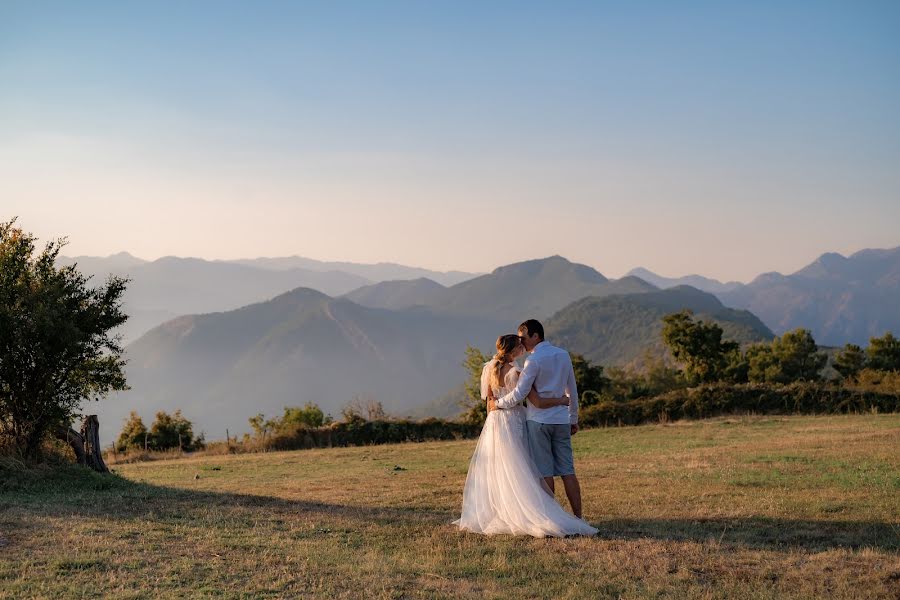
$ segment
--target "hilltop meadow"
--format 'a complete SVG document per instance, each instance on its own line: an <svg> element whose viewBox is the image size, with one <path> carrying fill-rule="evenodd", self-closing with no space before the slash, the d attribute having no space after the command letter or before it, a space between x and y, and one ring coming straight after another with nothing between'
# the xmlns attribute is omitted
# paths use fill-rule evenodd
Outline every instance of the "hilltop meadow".
<svg viewBox="0 0 900 600"><path fill-rule="evenodd" d="M900 456L900 414L843 416L738 417L582 431L575 439L576 461L584 490L586 518L601 530L597 538L549 539L486 537L458 532L450 523L457 515L473 440L230 455L201 454L180 459L113 465L114 475L100 475L81 467L30 467L6 457L0 472L0 598L112 596L119 598L194 597L251 598L895 598L900 591Z"/></svg>

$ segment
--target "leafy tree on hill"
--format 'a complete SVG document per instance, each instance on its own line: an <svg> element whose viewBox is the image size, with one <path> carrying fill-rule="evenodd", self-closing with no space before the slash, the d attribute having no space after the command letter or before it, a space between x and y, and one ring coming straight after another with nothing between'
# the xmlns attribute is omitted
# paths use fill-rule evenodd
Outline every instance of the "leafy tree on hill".
<svg viewBox="0 0 900 600"><path fill-rule="evenodd" d="M308 401L303 407L285 407L283 415L280 420L280 426L285 427L293 425L299 425L309 427L319 427L325 424L326 420L325 416L321 408L317 405Z"/></svg>
<svg viewBox="0 0 900 600"><path fill-rule="evenodd" d="M147 439L148 431L141 418L135 411L132 411L119 436L116 443L116 448L120 451L124 451L131 447L144 447L145 439Z"/></svg>
<svg viewBox="0 0 900 600"><path fill-rule="evenodd" d="M723 374L723 381L734 383L747 383L749 379L750 364L747 355L738 348L733 348L728 352L726 357L727 361Z"/></svg>
<svg viewBox="0 0 900 600"><path fill-rule="evenodd" d="M163 411L158 412L149 432L148 444L151 449L158 450L170 449L179 447L184 450L200 449L204 444L202 436L195 439L192 428L192 423L183 417L180 410L176 410L171 416Z"/></svg>
<svg viewBox="0 0 900 600"><path fill-rule="evenodd" d="M663 340L670 350L675 359L685 365L685 372L689 380L695 383L715 382L724 378L730 355L740 347L736 342L722 340L723 330L718 324L701 321L693 321L691 310L684 310L678 313L671 314L664 317Z"/></svg>
<svg viewBox="0 0 900 600"><path fill-rule="evenodd" d="M111 277L102 286L90 287L88 279L73 266L57 268L56 261L65 240L49 242L40 253L36 253L36 237L15 227L13 221L0 222L0 436L7 437L24 456L35 457L43 440L49 433L66 430L84 401L103 397L111 391L127 389L120 340L111 333L128 319L121 309L121 300L126 288L127 279Z"/></svg>
<svg viewBox="0 0 900 600"><path fill-rule="evenodd" d="M318 405L308 401L303 407L285 407L283 415L267 420L262 413L248 419L256 437L261 439L272 433L276 434L287 433L298 428L318 428L331 422L331 417L326 415Z"/></svg>
<svg viewBox="0 0 900 600"><path fill-rule="evenodd" d="M756 344L749 347L744 354L748 369L748 379L752 382L757 382L776 381L780 377L781 373L777 360L773 352L770 344Z"/></svg>
<svg viewBox="0 0 900 600"><path fill-rule="evenodd" d="M827 356L819 352L816 344L809 330L800 328L776 338L770 345L757 345L748 349L749 381L760 382L789 383L797 381L816 381L821 378L820 373L827 361Z"/></svg>
<svg viewBox="0 0 900 600"><path fill-rule="evenodd" d="M867 355L858 345L852 344L846 344L844 348L837 354L833 365L835 370L846 379L851 379L857 376L858 373L866 367Z"/></svg>
<svg viewBox="0 0 900 600"><path fill-rule="evenodd" d="M583 394L590 391L601 394L610 387L610 379L604 375L604 370L603 366L593 364L581 354L574 353L570 353L573 368L579 393Z"/></svg>
<svg viewBox="0 0 900 600"><path fill-rule="evenodd" d="M465 423L480 424L484 422L487 416L486 402L481 398L481 376L484 364L489 361L490 357L482 352L477 348L467 345L463 366L469 375L465 384L466 400L463 405L464 411L462 418Z"/></svg>
<svg viewBox="0 0 900 600"><path fill-rule="evenodd" d="M894 337L891 332L887 332L883 337L870 339L870 343L866 351L868 359L868 366L873 369L883 371L900 371L900 339Z"/></svg>

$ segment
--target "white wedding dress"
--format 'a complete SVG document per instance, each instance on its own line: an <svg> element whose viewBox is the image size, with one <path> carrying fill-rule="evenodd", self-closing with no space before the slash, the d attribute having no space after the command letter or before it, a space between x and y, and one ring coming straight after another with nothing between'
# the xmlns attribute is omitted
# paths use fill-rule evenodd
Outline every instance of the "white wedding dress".
<svg viewBox="0 0 900 600"><path fill-rule="evenodd" d="M460 529L488 535L500 534L527 535L536 537L578 535L595 535L598 530L563 509L550 492L531 458L525 431L525 407L521 406L489 412L470 464L465 485L461 518L454 522ZM515 387L519 373L512 367L505 377L504 387L494 390L494 397L499 398ZM482 398L486 397L491 370L494 364L493 360L485 365L482 375Z"/></svg>

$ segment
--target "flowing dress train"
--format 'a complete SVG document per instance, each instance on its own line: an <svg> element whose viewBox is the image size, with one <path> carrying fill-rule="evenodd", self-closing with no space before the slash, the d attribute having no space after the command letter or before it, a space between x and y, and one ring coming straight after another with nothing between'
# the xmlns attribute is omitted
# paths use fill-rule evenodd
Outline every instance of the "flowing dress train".
<svg viewBox="0 0 900 600"><path fill-rule="evenodd" d="M525 407L521 406L489 412L471 460L465 484L461 518L454 522L460 529L489 535L498 534L527 535L536 537L578 535L595 535L598 530L565 510L550 492L531 458L525 431ZM513 367L506 375L503 387L494 390L494 396L499 398L515 387L519 372ZM482 380L482 397L487 395L486 383L493 361L485 365Z"/></svg>

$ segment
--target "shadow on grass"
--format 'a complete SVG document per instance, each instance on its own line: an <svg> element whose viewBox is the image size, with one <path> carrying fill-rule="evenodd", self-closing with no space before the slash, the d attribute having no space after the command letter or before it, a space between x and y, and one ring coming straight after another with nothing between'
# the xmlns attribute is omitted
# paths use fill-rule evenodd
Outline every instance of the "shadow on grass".
<svg viewBox="0 0 900 600"><path fill-rule="evenodd" d="M360 490L360 505L349 505L288 499L252 494L191 490L136 482L114 475L102 476L82 468L73 467L43 471L37 474L0 472L0 528L14 529L24 513L42 516L81 516L100 519L174 521L183 523L193 517L203 522L202 514L211 510L230 512L232 518L276 519L299 514L318 516L324 522L337 518L358 523L361 530L370 525L395 526L416 530L448 526L458 515L450 511L412 507L384 507L365 505L365 490ZM794 548L815 552L841 548L846 549L872 548L892 552L900 552L900 527L895 523L868 521L829 521L752 517L745 519L612 519L591 523L600 529L597 540L650 539L707 543L772 550Z"/></svg>
<svg viewBox="0 0 900 600"><path fill-rule="evenodd" d="M614 519L593 524L601 530L597 537L604 539L632 539L649 538L661 540L688 541L704 543L713 542L728 546L739 546L760 549L775 549L798 548L814 552L840 548L847 549L872 548L894 552L900 551L900 525L874 521L844 521L787 519L766 517L750 517L743 519L648 519L624 520Z"/></svg>
<svg viewBox="0 0 900 600"><path fill-rule="evenodd" d="M0 468L0 525L13 525L9 516L21 517L23 513L54 517L80 516L110 520L184 520L212 510L224 510L253 517L266 516L279 517L291 514L319 515L323 518L347 518L363 523L441 526L456 518L451 512L425 508L404 508L330 503L288 499L264 495L200 490L162 486L133 481L117 475L100 475L82 467L66 467L59 469L44 469L10 475ZM361 504L367 499L365 490L360 490Z"/></svg>

